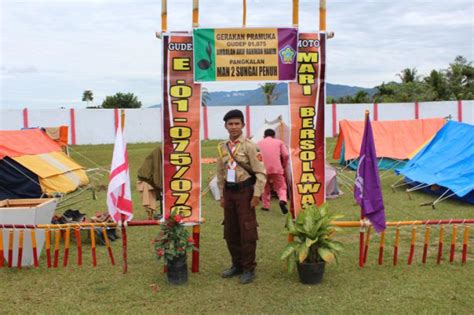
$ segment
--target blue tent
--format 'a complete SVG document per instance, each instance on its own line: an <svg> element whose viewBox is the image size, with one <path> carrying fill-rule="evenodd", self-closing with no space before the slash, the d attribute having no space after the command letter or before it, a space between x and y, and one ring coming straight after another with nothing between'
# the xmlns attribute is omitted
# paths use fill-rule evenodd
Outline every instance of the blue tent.
<svg viewBox="0 0 474 315"><path fill-rule="evenodd" d="M457 198L469 203L474 204L474 126L469 124L449 121L443 128L439 130L433 139L416 155L402 168L397 170L397 173L404 175L409 183L414 185L421 184L420 187L424 187L426 191L447 196L452 195Z"/></svg>

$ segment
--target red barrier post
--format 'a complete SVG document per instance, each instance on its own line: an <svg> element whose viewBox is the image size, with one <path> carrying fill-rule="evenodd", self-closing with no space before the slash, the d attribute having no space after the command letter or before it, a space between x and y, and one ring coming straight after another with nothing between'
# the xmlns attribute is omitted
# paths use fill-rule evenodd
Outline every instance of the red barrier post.
<svg viewBox="0 0 474 315"><path fill-rule="evenodd" d="M200 225L194 225L193 228L193 238L195 249L193 249L192 254L192 272L195 273L199 272L199 257L200 235Z"/></svg>

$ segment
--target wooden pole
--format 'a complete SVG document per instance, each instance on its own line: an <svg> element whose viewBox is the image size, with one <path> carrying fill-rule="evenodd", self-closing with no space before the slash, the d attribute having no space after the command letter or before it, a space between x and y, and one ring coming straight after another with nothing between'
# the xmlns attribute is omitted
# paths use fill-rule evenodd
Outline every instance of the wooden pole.
<svg viewBox="0 0 474 315"><path fill-rule="evenodd" d="M46 229L45 234L45 247L47 259L47 267L50 268L51 268L51 231L48 229Z"/></svg>
<svg viewBox="0 0 474 315"><path fill-rule="evenodd" d="M74 231L75 236L77 244L77 264L78 266L82 266L82 246L81 239L80 228L75 228Z"/></svg>
<svg viewBox="0 0 474 315"><path fill-rule="evenodd" d="M384 229L381 233L380 243L379 250L378 261L378 265L382 265L383 263L384 245L385 235L385 231Z"/></svg>
<svg viewBox="0 0 474 315"><path fill-rule="evenodd" d="M397 226L395 239L394 246L393 264L395 266L396 266L398 262L398 250L400 238L400 228L398 227Z"/></svg>
<svg viewBox="0 0 474 315"><path fill-rule="evenodd" d="M429 245L430 233L431 229L428 225L425 230L424 246L423 250L422 263L424 264L426 263L428 247Z"/></svg>
<svg viewBox="0 0 474 315"><path fill-rule="evenodd" d="M23 250L24 236L24 231L23 229L19 231L18 251L17 264L17 268L20 269L21 269L22 263Z"/></svg>
<svg viewBox="0 0 474 315"><path fill-rule="evenodd" d="M438 251L437 260L437 264L440 264L442 256L443 245L444 235L444 226L440 226L440 232L439 236Z"/></svg>
<svg viewBox="0 0 474 315"><path fill-rule="evenodd" d="M457 235L457 225L454 225L453 228L451 241L450 252L450 256L449 260L451 264L452 263L454 262L455 246Z"/></svg>
<svg viewBox="0 0 474 315"><path fill-rule="evenodd" d="M199 0L193 0L193 16L192 27L194 28L199 26Z"/></svg>
<svg viewBox="0 0 474 315"><path fill-rule="evenodd" d="M55 243L54 248L54 258L53 267L56 268L58 267L59 255L60 236L60 230L58 229L54 231L54 239Z"/></svg>
<svg viewBox="0 0 474 315"><path fill-rule="evenodd" d="M245 27L246 27L247 11L247 9L246 0L243 0L243 9L242 26Z"/></svg>
<svg viewBox="0 0 474 315"><path fill-rule="evenodd" d="M293 0L292 3L293 3L292 8L292 21L293 27L298 27L299 21L299 0Z"/></svg>
<svg viewBox="0 0 474 315"><path fill-rule="evenodd" d="M36 237L36 233L35 229L31 229L30 232L31 241L32 245L32 252L34 265L35 267L39 267L39 264L37 250ZM0 233L1 235L1 231ZM1 244L1 240L0 242ZM3 258L3 255L2 256Z"/></svg>
<svg viewBox="0 0 474 315"><path fill-rule="evenodd" d="M411 265L413 260L415 246L416 240L416 228L417 227L413 226L411 236L410 250L408 260L408 265Z"/></svg>
<svg viewBox="0 0 474 315"><path fill-rule="evenodd" d="M162 31L163 33L167 32L167 0L162 0L162 4L161 17L162 21L161 25Z"/></svg>
<svg viewBox="0 0 474 315"><path fill-rule="evenodd" d="M65 232L65 236L64 251L63 263L63 267L66 267L68 262L68 257L70 245L70 239L71 229L69 228L67 228Z"/></svg>
<svg viewBox="0 0 474 315"><path fill-rule="evenodd" d="M320 0L319 15L319 28L321 32L327 31L326 30L326 0Z"/></svg>
<svg viewBox="0 0 474 315"><path fill-rule="evenodd" d="M4 267L4 256L3 239L3 229L0 229L0 268Z"/></svg>
<svg viewBox="0 0 474 315"><path fill-rule="evenodd" d="M106 245L109 257L112 265L115 265L115 262L111 247L109 238L108 237L106 228L102 228L102 231L103 235Z"/></svg>
<svg viewBox="0 0 474 315"><path fill-rule="evenodd" d="M369 226L367 230L367 233L365 241L364 252L363 264L365 265L367 260L368 251L369 247L371 232L371 226Z"/></svg>
<svg viewBox="0 0 474 315"><path fill-rule="evenodd" d="M91 228L90 231L91 248L92 258L92 263L93 267L96 267L97 263L96 256L96 248L95 233L95 229L93 228Z"/></svg>
<svg viewBox="0 0 474 315"><path fill-rule="evenodd" d="M464 229L463 240L462 260L462 264L465 264L467 259L467 246L468 242L469 226L466 225Z"/></svg>
<svg viewBox="0 0 474 315"><path fill-rule="evenodd" d="M199 272L199 257L200 235L200 225L194 225L193 228L193 237L195 249L193 249L192 254L192 272L195 273Z"/></svg>

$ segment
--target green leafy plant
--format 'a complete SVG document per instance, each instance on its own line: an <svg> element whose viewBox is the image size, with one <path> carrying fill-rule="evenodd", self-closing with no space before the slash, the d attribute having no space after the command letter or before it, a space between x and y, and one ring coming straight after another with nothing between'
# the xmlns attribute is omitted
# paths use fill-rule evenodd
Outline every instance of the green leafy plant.
<svg viewBox="0 0 474 315"><path fill-rule="evenodd" d="M155 251L158 260L163 259L166 264L170 261L180 256L185 255L190 251L194 249L194 242L192 237L182 222L182 217L176 212L172 212L170 215L165 217L165 221L160 226L160 230L159 234L154 241Z"/></svg>
<svg viewBox="0 0 474 315"><path fill-rule="evenodd" d="M310 205L304 208L298 215L294 222L291 213L288 213L286 224L286 232L293 236L293 241L286 246L281 255L282 260L286 259L288 264L288 271L292 272L297 262L301 263L306 262L313 263L323 261L330 263L337 260L337 256L343 247L341 242L336 241L332 239L334 233L340 229L330 223L343 216L330 214L327 208L327 203L318 208L316 205Z"/></svg>

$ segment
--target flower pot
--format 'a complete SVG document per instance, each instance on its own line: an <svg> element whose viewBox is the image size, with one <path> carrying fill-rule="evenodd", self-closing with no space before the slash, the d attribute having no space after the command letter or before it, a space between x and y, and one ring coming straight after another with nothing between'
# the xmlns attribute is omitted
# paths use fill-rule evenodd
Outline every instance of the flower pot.
<svg viewBox="0 0 474 315"><path fill-rule="evenodd" d="M187 256L185 255L181 255L168 262L167 269L167 273L168 283L178 285L187 283L188 279L187 260Z"/></svg>
<svg viewBox="0 0 474 315"><path fill-rule="evenodd" d="M297 266L299 277L301 282L305 284L319 284L322 280L325 268L325 261L320 261L322 262L308 263L309 262L298 263Z"/></svg>

